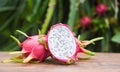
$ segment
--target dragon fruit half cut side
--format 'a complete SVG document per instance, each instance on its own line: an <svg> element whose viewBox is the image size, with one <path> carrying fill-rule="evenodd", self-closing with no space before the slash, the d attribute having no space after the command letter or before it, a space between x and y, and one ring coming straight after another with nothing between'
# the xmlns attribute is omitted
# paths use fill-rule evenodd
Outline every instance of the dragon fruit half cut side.
<svg viewBox="0 0 120 72"><path fill-rule="evenodd" d="M80 44L78 39L74 36L74 32L72 32L69 26L65 24L60 23L53 25L48 33L48 42L47 40L49 50L53 58L57 59L59 61L64 62L68 64L76 63L74 62L78 59L77 54L81 52L91 56L92 56L96 53L90 51L86 49L81 47L81 44Z"/></svg>
<svg viewBox="0 0 120 72"><path fill-rule="evenodd" d="M72 32L68 26L64 24L58 23L60 24L53 25L48 33L48 47L50 52L53 57L54 58L62 62L64 62L68 64L71 64L75 62L76 58L77 48L76 50L77 47L73 32Z"/></svg>

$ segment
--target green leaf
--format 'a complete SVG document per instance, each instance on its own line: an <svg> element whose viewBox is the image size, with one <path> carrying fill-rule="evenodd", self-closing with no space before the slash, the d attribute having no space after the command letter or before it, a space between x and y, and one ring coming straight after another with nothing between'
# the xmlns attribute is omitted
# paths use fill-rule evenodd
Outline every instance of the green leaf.
<svg viewBox="0 0 120 72"><path fill-rule="evenodd" d="M36 2L32 10L32 12L29 16L28 14L27 20L31 22L31 21L35 21L36 20L35 15L37 15L41 2L41 0L36 0ZM31 5L32 4L28 5L31 6ZM30 1L30 3L31 3L31 2Z"/></svg>
<svg viewBox="0 0 120 72"><path fill-rule="evenodd" d="M89 16L93 16L92 15L93 12L91 6L90 8L89 0L87 0L85 3L85 7L86 11Z"/></svg>
<svg viewBox="0 0 120 72"><path fill-rule="evenodd" d="M120 45L120 32L116 34L112 37L111 41L112 40L114 42L119 43Z"/></svg>
<svg viewBox="0 0 120 72"><path fill-rule="evenodd" d="M13 30L15 30L16 29L18 24L20 21L21 16L25 10L26 3L27 2L23 1L18 2L20 3L18 7L16 8L18 9L14 14L15 16L13 26Z"/></svg>
<svg viewBox="0 0 120 72"><path fill-rule="evenodd" d="M9 7L11 6L7 7L0 7L0 12L9 11L15 10L15 7L13 6Z"/></svg>
<svg viewBox="0 0 120 72"><path fill-rule="evenodd" d="M28 7L30 11L32 11L34 4L33 5L33 0L27 0Z"/></svg>
<svg viewBox="0 0 120 72"><path fill-rule="evenodd" d="M43 23L41 32L44 34L45 34L48 27L48 23L49 24L51 19L53 15L54 10L55 8L56 0L50 0L49 5L47 12L46 17L44 21L44 25Z"/></svg>
<svg viewBox="0 0 120 72"><path fill-rule="evenodd" d="M58 10L59 10L58 14L59 22L61 22L63 17L63 7L62 3L63 5L63 0L58 0L58 4L59 2L58 7L59 7Z"/></svg>
<svg viewBox="0 0 120 72"><path fill-rule="evenodd" d="M0 0L0 7L5 6L7 4L8 0Z"/></svg>
<svg viewBox="0 0 120 72"><path fill-rule="evenodd" d="M9 18L8 18L4 24L0 27L0 31L4 30L14 18L15 16L15 14L13 15Z"/></svg>
<svg viewBox="0 0 120 72"><path fill-rule="evenodd" d="M80 39L82 40L86 40L90 35L91 37L91 32L86 31L86 32L80 34Z"/></svg>
<svg viewBox="0 0 120 72"><path fill-rule="evenodd" d="M76 6L77 0L70 0L70 4L71 2L70 7L70 12L69 14L68 25L71 27L72 31L74 26L76 14L77 8L77 4Z"/></svg>

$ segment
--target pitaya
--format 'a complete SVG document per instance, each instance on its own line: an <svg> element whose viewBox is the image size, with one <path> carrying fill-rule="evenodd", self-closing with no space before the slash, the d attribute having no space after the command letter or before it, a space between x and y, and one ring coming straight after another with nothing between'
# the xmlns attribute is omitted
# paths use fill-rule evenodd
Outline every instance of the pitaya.
<svg viewBox="0 0 120 72"><path fill-rule="evenodd" d="M84 16L80 18L80 24L84 27L89 27L92 21L91 17L89 16Z"/></svg>
<svg viewBox="0 0 120 72"><path fill-rule="evenodd" d="M3 62L16 61L20 62L22 61L23 63L27 63L34 60L40 61L40 62L47 58L47 57L49 53L52 57L53 58L59 61L59 62L68 63L66 64L71 64L75 63L78 59L77 54L81 52L91 56L95 54L95 53L85 49L85 48L82 47L86 46L94 41L96 41L101 39L103 38L99 38L93 39L89 41L80 41L78 36L78 38L76 38L74 32L71 31L68 25L60 23L57 24L52 26L50 30L47 35L39 34L40 35L29 36L26 34L18 30L16 31L20 33L21 33L27 37L27 39L23 42L21 43L18 39L13 36L11 36L16 42L17 40L17 42L22 49L20 52L12 52L13 54L16 53L22 53L23 56L18 56L14 58L14 57L11 59L9 59Z"/></svg>
<svg viewBox="0 0 120 72"><path fill-rule="evenodd" d="M18 30L18 32L19 32L25 35L26 36L27 36L27 38L24 42L20 43L21 42L18 42L20 47L22 47L21 53L22 53L25 59L24 58L23 63L27 63L33 59L38 60L41 62L42 61L47 57L48 52L45 47L48 47L46 46L45 46L46 40L46 36L41 34L39 35L32 36L28 36L26 34L21 32L21 31ZM18 41L16 38L12 36L12 38L16 39Z"/></svg>
<svg viewBox="0 0 120 72"><path fill-rule="evenodd" d="M60 24L53 25L48 33L48 48L53 58L54 58L62 62L64 62L68 64L70 64L74 63L77 59L77 55L80 51L81 52L91 55L94 55L94 53L87 50L81 47L79 43L78 39L75 38L73 33L70 29L69 26L68 26L64 24L58 23Z"/></svg>
<svg viewBox="0 0 120 72"><path fill-rule="evenodd" d="M107 10L107 8L106 4L100 3L102 4L98 4L96 7L96 10L97 14L102 15L100 14L104 14Z"/></svg>

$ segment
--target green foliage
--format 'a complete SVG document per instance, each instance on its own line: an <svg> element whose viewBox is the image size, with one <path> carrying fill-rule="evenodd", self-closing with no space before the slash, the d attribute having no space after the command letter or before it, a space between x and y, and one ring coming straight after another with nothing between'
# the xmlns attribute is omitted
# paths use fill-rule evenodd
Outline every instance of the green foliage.
<svg viewBox="0 0 120 72"><path fill-rule="evenodd" d="M41 30L44 35L47 30L48 26L48 25L52 17L55 6L56 0L50 0L49 4L49 8L48 8L45 20L42 27L42 30Z"/></svg>
<svg viewBox="0 0 120 72"><path fill-rule="evenodd" d="M75 20L76 14L78 5L76 4L77 2L77 0L70 0L70 11L69 15L68 24L71 28L73 31Z"/></svg>
<svg viewBox="0 0 120 72"><path fill-rule="evenodd" d="M93 46L92 45L88 46L88 48L95 51L110 52L120 52L120 47L119 49L120 43L120 32L119 34L120 28L120 20L119 22L120 16L120 8L118 0L12 0L14 1L6 0L0 0L0 48L1 46L0 50L3 51L7 51L20 50L20 48L17 44L17 43L13 41L10 37L10 35L14 35L15 36L22 42L22 41L27 38L16 32L18 29L28 34L29 36L32 35L38 34L38 30L40 29L42 33L47 33L47 32L52 24L53 25L57 23L61 23L68 24L71 28L76 34L76 36L80 35L80 39L83 40L91 39L97 37L103 36L105 38L101 41L95 43L97 44ZM80 21L81 18L85 16L87 16L91 17L92 21L89 27L83 27ZM97 14L96 9L96 5L101 3L104 4L107 6L107 11L103 14Z"/></svg>
<svg viewBox="0 0 120 72"><path fill-rule="evenodd" d="M112 41L120 44L120 33L115 34L112 38Z"/></svg>

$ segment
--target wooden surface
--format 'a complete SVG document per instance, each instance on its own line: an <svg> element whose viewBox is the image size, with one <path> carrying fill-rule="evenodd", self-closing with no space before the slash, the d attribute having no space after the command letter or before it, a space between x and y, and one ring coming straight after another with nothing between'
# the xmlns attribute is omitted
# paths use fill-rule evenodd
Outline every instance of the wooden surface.
<svg viewBox="0 0 120 72"><path fill-rule="evenodd" d="M4 63L0 62L0 72L120 72L120 53L95 53L97 54L90 59L88 60L80 60L75 63L76 64L68 65L61 65L57 63L53 62L55 63L49 61L48 63L48 61L43 63L35 64L30 64L14 63ZM0 61L5 60L3 59L7 59L12 56L10 55L6 52L0 52Z"/></svg>

